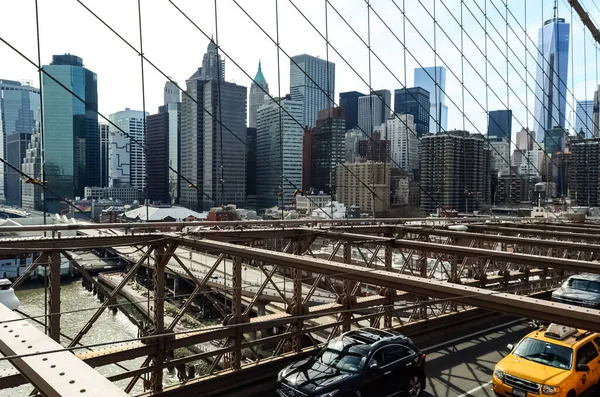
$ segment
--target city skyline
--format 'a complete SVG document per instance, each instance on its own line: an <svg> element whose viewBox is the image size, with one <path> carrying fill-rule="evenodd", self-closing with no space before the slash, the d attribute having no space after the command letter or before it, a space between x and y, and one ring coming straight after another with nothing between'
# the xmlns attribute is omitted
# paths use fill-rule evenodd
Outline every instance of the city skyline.
<svg viewBox="0 0 600 397"><path fill-rule="evenodd" d="M101 76L99 83L100 109L104 116L126 107L141 109L141 85L138 57L121 45L111 48L123 61L118 64L123 73L116 75L116 70L83 45L81 41L61 28L49 33L47 26L50 17L62 18L53 10L42 5L40 11L41 28L47 38L42 47L42 60L49 58L52 53L62 53L66 48L85 59L87 64ZM251 81L233 62L238 63L251 77L255 74L257 60L261 59L266 80L272 82L270 91L287 95L289 85L287 67L288 60L282 53L280 91L278 87L276 52L267 50L268 38L233 4L219 5L219 15L232 14L230 19L221 17L219 34L220 46L227 55L227 79L249 88ZM175 9L168 5L148 5L143 8L147 38L145 46L147 56L176 81L181 88L190 67L200 63L200 53L181 63L175 55L181 45L169 38L183 34L197 41L201 49L208 40L199 31L182 19L170 33L163 38L159 38L148 29L155 18L183 18ZM436 61L427 46L419 46L423 39L411 40L411 50L419 62L409 57L404 71L402 59L392 49L401 46L378 20L372 29L383 34L374 40L374 49L408 88L414 85L411 79L414 68L448 64L460 76L459 63L454 63L460 56L443 47L438 48L439 57ZM309 25L297 26L296 31L282 22L281 45L289 55L305 53L326 58L325 45L317 40L305 40L304 36L319 38ZM340 34L332 34L331 41L358 73L367 76L366 57L353 54L351 49L356 39L342 22L332 18L330 31L340 28ZM329 59L337 64L335 101L339 92L355 90L368 93L367 87L333 51L329 51ZM460 83L448 68L447 83L448 129L462 128ZM146 109L156 109L162 103L161 92L165 79L149 66L146 69ZM468 117L465 128L473 132L486 132L487 115L467 93L464 106ZM2 47L0 55L11 61L3 76L17 80L27 78L36 80L35 69L23 74L27 69L17 55ZM75 5L73 11L77 17L73 23L87 25L108 43L118 43L118 39L103 27L84 9ZM390 89L405 88L381 65L374 61L372 87ZM591 99L592 82L582 79L584 65L578 62L575 66L575 95L577 100ZM530 11L527 22L530 39L536 42L535 33L554 12L548 7L542 13ZM233 30L227 28L235 25L247 29L247 37L257 45L250 47L234 41ZM525 108L513 106L515 128L534 124L532 116L525 118ZM469 91L474 92L480 102L484 102L485 84L474 75L468 83ZM342 8L346 16L362 17L360 2L349 0L348 5ZM215 25L208 16L203 16L196 22L210 37ZM280 11L283 21L300 15L290 5L284 5ZM505 92L505 86L498 76L490 76L490 87L500 93ZM299 8L320 23L324 20L322 13L310 10L311 2ZM510 104L517 104L519 95L524 97L524 89L515 85L509 96ZM23 38L7 32L6 37L18 45L24 37L31 37L28 47L36 40L27 32L23 32ZM423 8L407 9L407 17L414 19L427 15ZM400 12L383 5L373 6L383 16L387 10L392 17L396 12L401 20ZM135 33L136 26L117 23L117 31ZM490 93L489 109L503 109L499 100ZM241 0L241 4L255 17L260 11L249 2ZM103 16L113 3L109 1L106 5L96 5L92 8ZM461 32L451 25L445 27L455 41ZM476 69L483 65L484 61L473 55L469 59ZM134 15L137 10L126 3L122 13ZM407 26L407 39L418 36L413 27ZM523 22L523 10L514 9L515 18ZM196 6L183 7L185 12L195 15ZM33 10L25 5L18 5L25 15ZM520 78L511 71L508 81L517 82ZM474 27L476 20L467 18L464 25ZM568 9L559 4L559 15L566 14ZM470 49L477 52L473 44L466 43L465 52ZM576 29L572 39L576 40L582 36ZM457 4L449 4L450 11L459 8ZM575 56L581 56L582 48L575 50ZM60 40L73 46L56 45ZM529 101L533 109L533 96L530 92ZM340 7L341 2L332 1L334 7ZM494 62L496 54L490 54L490 62ZM530 65L534 65L536 60L529 56ZM212 7L207 7L206 14L211 14ZM120 92L116 98L109 92ZM519 43L511 34L510 41ZM169 45L157 46L167 40ZM465 73L473 71L465 66ZM589 98L584 98L585 87ZM532 78L529 87L535 87Z"/></svg>

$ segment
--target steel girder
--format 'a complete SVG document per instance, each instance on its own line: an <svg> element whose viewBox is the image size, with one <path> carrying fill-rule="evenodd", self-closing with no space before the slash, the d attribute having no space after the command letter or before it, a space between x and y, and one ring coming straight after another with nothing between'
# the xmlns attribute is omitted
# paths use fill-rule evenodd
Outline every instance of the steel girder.
<svg viewBox="0 0 600 397"><path fill-rule="evenodd" d="M37 352L41 354L15 358L9 360L38 391L47 397L58 397L91 396L101 397L108 396L128 396L121 389L68 351L43 354L47 352L62 349L62 346L5 306L0 303L0 318L4 321L13 321L0 327L0 352L5 356L21 356Z"/></svg>

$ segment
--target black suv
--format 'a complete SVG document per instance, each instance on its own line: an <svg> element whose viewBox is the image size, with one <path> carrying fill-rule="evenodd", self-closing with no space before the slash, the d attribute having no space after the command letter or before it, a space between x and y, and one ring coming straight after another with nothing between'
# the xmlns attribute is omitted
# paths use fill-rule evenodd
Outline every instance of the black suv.
<svg viewBox="0 0 600 397"><path fill-rule="evenodd" d="M370 328L363 328L348 332L332 340L313 357L296 362L281 370L278 376L279 387L276 393L282 397L334 397L356 396L371 397L397 395L400 391L404 396L418 397L425 388L425 355L413 343L410 339L398 333Z"/></svg>

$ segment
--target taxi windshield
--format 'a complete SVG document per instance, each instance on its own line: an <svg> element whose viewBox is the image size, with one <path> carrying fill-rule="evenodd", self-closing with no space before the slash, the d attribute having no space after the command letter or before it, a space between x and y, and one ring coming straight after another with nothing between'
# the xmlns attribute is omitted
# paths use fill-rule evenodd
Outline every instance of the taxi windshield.
<svg viewBox="0 0 600 397"><path fill-rule="evenodd" d="M572 364L573 353L572 349L552 343L530 338L525 338L515 349L513 354L524 359L546 365L562 369L570 369Z"/></svg>

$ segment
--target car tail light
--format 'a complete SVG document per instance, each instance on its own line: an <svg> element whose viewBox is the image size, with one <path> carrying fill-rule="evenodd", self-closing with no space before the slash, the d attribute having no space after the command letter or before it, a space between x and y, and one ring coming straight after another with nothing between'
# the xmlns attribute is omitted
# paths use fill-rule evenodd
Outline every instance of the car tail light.
<svg viewBox="0 0 600 397"><path fill-rule="evenodd" d="M424 353L422 353L420 357L421 361L421 363L424 363L426 359L426 354Z"/></svg>

